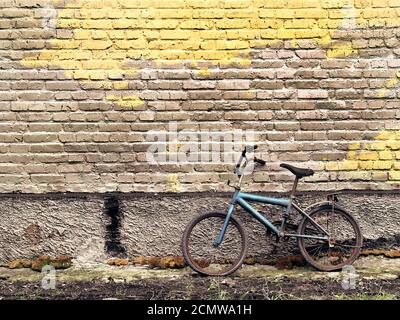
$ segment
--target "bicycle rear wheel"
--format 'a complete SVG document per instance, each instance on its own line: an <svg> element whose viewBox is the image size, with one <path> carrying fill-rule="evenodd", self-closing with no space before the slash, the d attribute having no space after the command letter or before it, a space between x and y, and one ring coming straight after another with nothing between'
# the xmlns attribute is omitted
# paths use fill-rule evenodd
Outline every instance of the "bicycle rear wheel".
<svg viewBox="0 0 400 320"><path fill-rule="evenodd" d="M227 214L220 212L209 212L196 217L188 224L183 234L182 241L182 249L185 260L190 267L197 272L204 275L215 276L223 276L231 274L239 268L243 262L247 249L247 236L241 222L235 218L231 217L222 243L217 247L213 247L213 242L217 237L221 230Z"/></svg>
<svg viewBox="0 0 400 320"><path fill-rule="evenodd" d="M298 245L301 253L309 264L322 271L329 271L340 270L346 265L351 265L357 258L361 250L362 244L362 236L361 231L357 223L351 214L336 206L328 205L324 205L317 208L310 213L310 217L320 226L326 230L328 234L328 240L323 240L307 238L298 238ZM306 235L322 237L326 236L309 218L306 217L300 222L298 232L301 235Z"/></svg>

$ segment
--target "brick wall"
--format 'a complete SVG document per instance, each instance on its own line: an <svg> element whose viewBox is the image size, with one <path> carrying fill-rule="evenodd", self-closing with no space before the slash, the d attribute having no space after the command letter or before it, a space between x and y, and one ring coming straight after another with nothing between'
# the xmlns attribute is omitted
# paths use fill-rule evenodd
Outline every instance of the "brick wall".
<svg viewBox="0 0 400 320"><path fill-rule="evenodd" d="M317 173L300 186L303 190L356 189L397 189L400 181L400 0L291 0L285 1L265 0L157 0L74 0L56 1L0 0L0 192L70 192L140 191L145 192L227 190L224 184L232 165L214 163L148 164L145 153L149 145L145 137L149 130L167 130L171 120L176 122L178 129L254 130L261 147L258 155L269 163L248 179L248 189L283 191L290 185L292 176L278 167L281 161L313 168Z"/></svg>

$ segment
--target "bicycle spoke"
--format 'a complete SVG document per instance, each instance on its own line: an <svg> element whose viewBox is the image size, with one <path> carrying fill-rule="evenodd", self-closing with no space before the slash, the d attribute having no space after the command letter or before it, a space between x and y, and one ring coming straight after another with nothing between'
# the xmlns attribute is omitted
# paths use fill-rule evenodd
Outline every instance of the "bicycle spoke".
<svg viewBox="0 0 400 320"><path fill-rule="evenodd" d="M359 237L354 226L346 214L343 214L342 211L336 211L331 208L314 212L311 217L316 222L322 226L326 227L327 232L330 240L320 244L309 238L301 238L298 244L304 248L305 256L308 261L322 270L334 270L351 261L358 253L361 246L358 245ZM301 233L307 235L316 235L321 236L320 232L314 230L314 223L309 219L305 219L303 224Z"/></svg>
<svg viewBox="0 0 400 320"><path fill-rule="evenodd" d="M207 274L212 275L224 274L237 267L239 262L243 256L245 245L243 235L240 227L231 220L228 225L222 242L215 248L213 244L220 233L222 229L226 216L221 213L204 214L204 218L194 222L189 233L184 241L184 247L187 251L185 257L188 262L196 271Z"/></svg>

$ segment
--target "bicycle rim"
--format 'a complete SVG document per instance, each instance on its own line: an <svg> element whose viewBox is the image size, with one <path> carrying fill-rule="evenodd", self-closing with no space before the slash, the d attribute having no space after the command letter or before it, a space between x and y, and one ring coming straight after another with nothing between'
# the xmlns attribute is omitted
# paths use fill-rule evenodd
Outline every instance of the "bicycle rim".
<svg viewBox="0 0 400 320"><path fill-rule="evenodd" d="M231 218L226 231L223 241L218 247L214 247L213 243L220 231L226 217L225 213L214 212L210 212L195 218L187 227L183 236L182 247L185 259L192 269L204 275L215 276L222 276L230 274L237 270L242 263L247 249L247 241L245 232L239 221L235 218Z"/></svg>
<svg viewBox="0 0 400 320"><path fill-rule="evenodd" d="M304 238L299 238L298 242L300 251L306 260L314 267L322 271L329 271L340 270L346 265L351 265L359 255L362 245L362 236L358 225L352 216L343 210L336 208L332 211L332 206L325 206L314 211L310 215L316 222L328 232L329 236L329 240L320 240ZM318 227L314 225L310 219L305 218L299 227L299 233L303 235L319 236L321 237L326 236Z"/></svg>

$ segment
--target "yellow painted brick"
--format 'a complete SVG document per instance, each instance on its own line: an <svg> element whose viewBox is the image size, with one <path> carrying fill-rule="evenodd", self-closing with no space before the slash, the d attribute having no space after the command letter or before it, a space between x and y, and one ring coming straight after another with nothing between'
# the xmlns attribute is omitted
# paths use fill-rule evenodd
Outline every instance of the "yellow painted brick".
<svg viewBox="0 0 400 320"><path fill-rule="evenodd" d="M284 28L295 29L299 29L297 28L304 29L311 28L316 25L316 20L314 19L292 19L288 20L285 20L284 27Z"/></svg>
<svg viewBox="0 0 400 320"><path fill-rule="evenodd" d="M161 19L188 19L192 18L193 9L186 9L183 7L178 10L174 9L160 9L155 11L153 15L155 16L152 18ZM143 14L140 15L143 17ZM146 17L147 19L150 17Z"/></svg>
<svg viewBox="0 0 400 320"><path fill-rule="evenodd" d="M96 40L102 40L110 38L108 37L108 33L106 31L102 30L93 30L91 34L91 37Z"/></svg>
<svg viewBox="0 0 400 320"><path fill-rule="evenodd" d="M61 51L58 50L46 50L48 51L44 51L40 52L40 53L38 57L39 60L53 60L56 55ZM36 57L33 57L31 58L36 59ZM26 58L29 59L28 55Z"/></svg>
<svg viewBox="0 0 400 320"><path fill-rule="evenodd" d="M148 42L144 40L132 40L128 41L124 40L120 40L115 42L115 46L120 49L127 49L131 48L138 49L143 49L147 48L148 44Z"/></svg>
<svg viewBox="0 0 400 320"><path fill-rule="evenodd" d="M110 36L110 38L124 39L126 36L126 39L137 39L142 37L143 33L141 30L129 30L129 29L124 31L120 30L116 30L110 31L108 31L113 33ZM122 37L119 36L122 35Z"/></svg>
<svg viewBox="0 0 400 320"><path fill-rule="evenodd" d="M383 8L388 7L388 0L371 0L372 6L372 7L377 8Z"/></svg>
<svg viewBox="0 0 400 320"><path fill-rule="evenodd" d="M386 144L387 147L393 150L397 150L400 149L400 141L387 141Z"/></svg>
<svg viewBox="0 0 400 320"><path fill-rule="evenodd" d="M35 59L31 60L26 58L25 60L24 58L23 64L25 67L34 68L48 68L48 67L50 64L48 60L39 60Z"/></svg>
<svg viewBox="0 0 400 320"><path fill-rule="evenodd" d="M98 20L85 20L81 22L81 24L82 28L87 29L112 29L113 25L113 21L112 20L100 19ZM119 21L114 21L117 22Z"/></svg>
<svg viewBox="0 0 400 320"><path fill-rule="evenodd" d="M66 60L54 60L50 62L49 65L54 65L56 66L61 64L63 65L63 69L68 70L74 70L81 69L82 67L82 65L80 61Z"/></svg>
<svg viewBox="0 0 400 320"><path fill-rule="evenodd" d="M295 34L294 38L299 39L318 38L322 38L327 35L328 35L328 31L327 30L317 29L295 29L294 34Z"/></svg>
<svg viewBox="0 0 400 320"><path fill-rule="evenodd" d="M226 33L226 31L224 30L203 30L205 31L200 31L199 35L201 39L219 39L224 37Z"/></svg>
<svg viewBox="0 0 400 320"><path fill-rule="evenodd" d="M327 51L327 56L328 58L332 58L347 57L356 55L358 52L358 50L353 48L350 42L349 44L344 43L342 44L337 44L333 45L333 47Z"/></svg>
<svg viewBox="0 0 400 320"><path fill-rule="evenodd" d="M392 180L400 180L400 171L389 171L389 179Z"/></svg>
<svg viewBox="0 0 400 320"><path fill-rule="evenodd" d="M278 0L271 0L267 1L263 0L258 0L261 5L266 8L285 8L287 2L286 1Z"/></svg>
<svg viewBox="0 0 400 320"><path fill-rule="evenodd" d="M379 154L378 152L368 151L364 151L364 150L360 152L359 157L360 160L379 160Z"/></svg>
<svg viewBox="0 0 400 320"><path fill-rule="evenodd" d="M229 10L225 12L224 16L228 18L253 18L255 15L255 10L253 9L235 9L233 10Z"/></svg>
<svg viewBox="0 0 400 320"><path fill-rule="evenodd" d="M116 1L110 0L103 0L101 1L73 1L73 3L66 2L66 6L68 7L72 7L88 9L94 9L113 8L117 5ZM147 0L143 0L144 3Z"/></svg>
<svg viewBox="0 0 400 320"><path fill-rule="evenodd" d="M133 9L138 8L145 8L152 7L154 3L154 0L118 0L118 2L122 7L123 8L129 8ZM164 1L164 5L166 3L171 3L171 1Z"/></svg>
<svg viewBox="0 0 400 320"><path fill-rule="evenodd" d="M287 8L319 8L321 5L321 1L317 0L295 0L291 1L288 1L286 5Z"/></svg>
<svg viewBox="0 0 400 320"><path fill-rule="evenodd" d="M189 31L185 30L162 30L160 33L161 40L162 39L168 39L175 40L184 39L188 39L191 35Z"/></svg>
<svg viewBox="0 0 400 320"><path fill-rule="evenodd" d="M337 20L333 19L318 19L317 22L317 24L319 28L328 29L332 29L336 30L338 25L338 24Z"/></svg>
<svg viewBox="0 0 400 320"><path fill-rule="evenodd" d="M91 10L87 10L89 14L91 19L106 19L108 16L108 12L113 10L111 9L89 9Z"/></svg>
<svg viewBox="0 0 400 320"><path fill-rule="evenodd" d="M87 61L82 61L82 65L83 69L92 70L97 70L101 69L108 70L116 68L117 64L117 61L111 60L96 60L92 59Z"/></svg>
<svg viewBox="0 0 400 320"><path fill-rule="evenodd" d="M119 90L124 90L129 88L129 82L127 81L116 81L118 82L113 82L113 85L114 89Z"/></svg>
<svg viewBox="0 0 400 320"><path fill-rule="evenodd" d="M391 19L385 19L386 25L386 27L391 28L397 27L400 26L400 19L398 18L393 18ZM400 11L398 8L397 10L398 14L397 14L400 18Z"/></svg>
<svg viewBox="0 0 400 320"><path fill-rule="evenodd" d="M57 24L56 22L57 28L66 29L79 29L81 25L81 20L75 19L57 19Z"/></svg>
<svg viewBox="0 0 400 320"><path fill-rule="evenodd" d="M371 8L370 9L366 9L362 11L362 15L365 19L376 18L380 18L393 17L393 19L396 15L396 13L394 10L386 9L387 8L383 9Z"/></svg>
<svg viewBox="0 0 400 320"><path fill-rule="evenodd" d="M379 140L395 140L396 138L396 132L392 131L383 131L374 139Z"/></svg>
<svg viewBox="0 0 400 320"><path fill-rule="evenodd" d="M91 32L92 31L81 29L78 29L74 30L74 38L78 40L85 39L90 39L92 37Z"/></svg>
<svg viewBox="0 0 400 320"><path fill-rule="evenodd" d="M213 26L213 21L207 20L198 20L195 19L191 20L187 20L181 23L179 26L182 29L201 29L199 30L211 29Z"/></svg>
<svg viewBox="0 0 400 320"><path fill-rule="evenodd" d="M200 48L201 40L185 40L181 42L181 46L180 44L182 50L198 50Z"/></svg>
<svg viewBox="0 0 400 320"><path fill-rule="evenodd" d="M299 10L295 10L295 14L296 18L328 18L328 12L327 10L319 9L297 9Z"/></svg>
<svg viewBox="0 0 400 320"><path fill-rule="evenodd" d="M348 149L351 150L356 150L360 149L361 145L360 142L354 142L356 143L351 143L348 145Z"/></svg>
<svg viewBox="0 0 400 320"><path fill-rule="evenodd" d="M105 71L99 70L91 70L89 73L89 78L92 80L103 80L107 78L107 75Z"/></svg>
<svg viewBox="0 0 400 320"><path fill-rule="evenodd" d="M295 35L296 29L281 29L277 30L277 38L282 39L290 39L295 38Z"/></svg>
<svg viewBox="0 0 400 320"><path fill-rule="evenodd" d="M248 19L223 19L222 20L218 20L215 24L217 29L237 29L248 28L250 27L250 23Z"/></svg>
<svg viewBox="0 0 400 320"><path fill-rule="evenodd" d="M258 14L259 18L262 18L262 20L265 20L265 18L275 18L276 14L276 10L274 9L260 9Z"/></svg>
<svg viewBox="0 0 400 320"><path fill-rule="evenodd" d="M223 18L225 13L225 11L221 9L211 9L213 10L205 9L196 9L192 11L192 17L196 19L200 19L198 18L205 19L214 19Z"/></svg>
<svg viewBox="0 0 400 320"><path fill-rule="evenodd" d="M231 49L244 49L249 48L249 42L245 41L235 40L227 40L229 41L223 40L216 40L215 43L214 47L207 48L210 49L222 50Z"/></svg>
<svg viewBox="0 0 400 320"><path fill-rule="evenodd" d="M107 17L113 19L117 19L126 17L125 10L117 9L107 9L106 14Z"/></svg>
<svg viewBox="0 0 400 320"><path fill-rule="evenodd" d="M123 73L118 69L112 69L108 71L108 77L111 79L116 79L121 78L123 77Z"/></svg>
<svg viewBox="0 0 400 320"><path fill-rule="evenodd" d="M252 0L222 0L221 2L221 6L225 8L247 8L251 6L252 4Z"/></svg>
<svg viewBox="0 0 400 320"><path fill-rule="evenodd" d="M64 10L59 10L57 13L57 18L73 18L75 15L76 11L72 9L62 9Z"/></svg>
<svg viewBox="0 0 400 320"><path fill-rule="evenodd" d="M362 170L372 170L373 168L374 161L360 161L359 164L359 168Z"/></svg>
<svg viewBox="0 0 400 320"><path fill-rule="evenodd" d="M332 162L334 161L326 163L325 168L328 171L338 171L339 169L338 163L336 162Z"/></svg>
<svg viewBox="0 0 400 320"><path fill-rule="evenodd" d="M300 18L295 14L297 14L294 10L282 9L276 9L275 8L274 13L275 11L274 16L279 19L285 19Z"/></svg>
<svg viewBox="0 0 400 320"><path fill-rule="evenodd" d="M393 162L393 169L398 170L400 170L400 161L395 161L397 162Z"/></svg>
<svg viewBox="0 0 400 320"><path fill-rule="evenodd" d="M386 20L384 19L378 18L374 18L376 19L368 19L368 26L371 27L384 27L386 24Z"/></svg>
<svg viewBox="0 0 400 320"><path fill-rule="evenodd" d="M182 21L175 19L166 19L164 20L150 20L146 21L146 28L151 29L176 29L179 24Z"/></svg>
<svg viewBox="0 0 400 320"><path fill-rule="evenodd" d="M369 149L374 150L385 150L386 148L386 142L382 141L377 141L375 142L371 142L369 145Z"/></svg>
<svg viewBox="0 0 400 320"><path fill-rule="evenodd" d="M261 31L252 29L235 30L229 29L231 30L226 30L226 38L230 40L233 39L253 39L259 35Z"/></svg>
<svg viewBox="0 0 400 320"><path fill-rule="evenodd" d="M85 70L74 70L73 73L73 78L76 79L89 79L89 73Z"/></svg>
<svg viewBox="0 0 400 320"><path fill-rule="evenodd" d="M127 30L126 32L123 30L106 30L107 34L110 39L125 39L125 37L128 39L133 39L130 33L128 32L132 32L134 30ZM127 34L129 33L129 35Z"/></svg>
<svg viewBox="0 0 400 320"><path fill-rule="evenodd" d="M109 40L90 40L82 42L81 48L83 49L96 50L102 50L110 48L113 44L113 42Z"/></svg>
<svg viewBox="0 0 400 320"><path fill-rule="evenodd" d="M347 160L357 160L357 153L354 151L349 151L347 155Z"/></svg>
<svg viewBox="0 0 400 320"><path fill-rule="evenodd" d="M373 169L383 170L387 170L391 168L393 163L392 161L374 161L373 165Z"/></svg>
<svg viewBox="0 0 400 320"><path fill-rule="evenodd" d="M193 55L194 59L199 60L203 59L208 60L206 59L215 60L222 60L226 58L227 57L226 53L220 51L210 50L205 50L201 51L198 51L193 53Z"/></svg>
<svg viewBox="0 0 400 320"><path fill-rule="evenodd" d="M352 161L346 160L342 162L339 162L338 165L338 170L342 170L346 171L351 170L357 170L359 162L357 161Z"/></svg>
<svg viewBox="0 0 400 320"><path fill-rule="evenodd" d="M184 2L188 5L187 6L194 8L212 8L216 6L216 4L215 0L187 0ZM161 1L165 1L163 0L158 0Z"/></svg>
<svg viewBox="0 0 400 320"><path fill-rule="evenodd" d="M260 29L266 29L270 28L275 29L279 29L284 27L284 20L282 19L252 19L250 23L251 28Z"/></svg>
<svg viewBox="0 0 400 320"><path fill-rule="evenodd" d="M321 3L320 4L322 8L326 8L331 9L335 8L342 9L344 4L343 0L322 0L317 2Z"/></svg>
<svg viewBox="0 0 400 320"><path fill-rule="evenodd" d="M90 51L82 50L63 50L56 53L57 57L62 60L67 59L86 60L91 59L92 57L92 55Z"/></svg>
<svg viewBox="0 0 400 320"><path fill-rule="evenodd" d="M113 29L111 28L120 29L125 29L140 28L144 28L146 24L147 23L143 20L135 19L117 19L113 20L109 20L111 24L111 26L103 27L106 29Z"/></svg>
<svg viewBox="0 0 400 320"><path fill-rule="evenodd" d="M81 45L81 41L76 41L68 39L69 40L63 39L53 39L49 44L50 47L56 49L73 49L77 48Z"/></svg>
<svg viewBox="0 0 400 320"><path fill-rule="evenodd" d="M379 152L379 158L382 160L389 160L393 159L393 155L391 151L385 151L387 150Z"/></svg>
<svg viewBox="0 0 400 320"><path fill-rule="evenodd" d="M400 151L396 151L395 150L394 155L396 159L400 159Z"/></svg>

